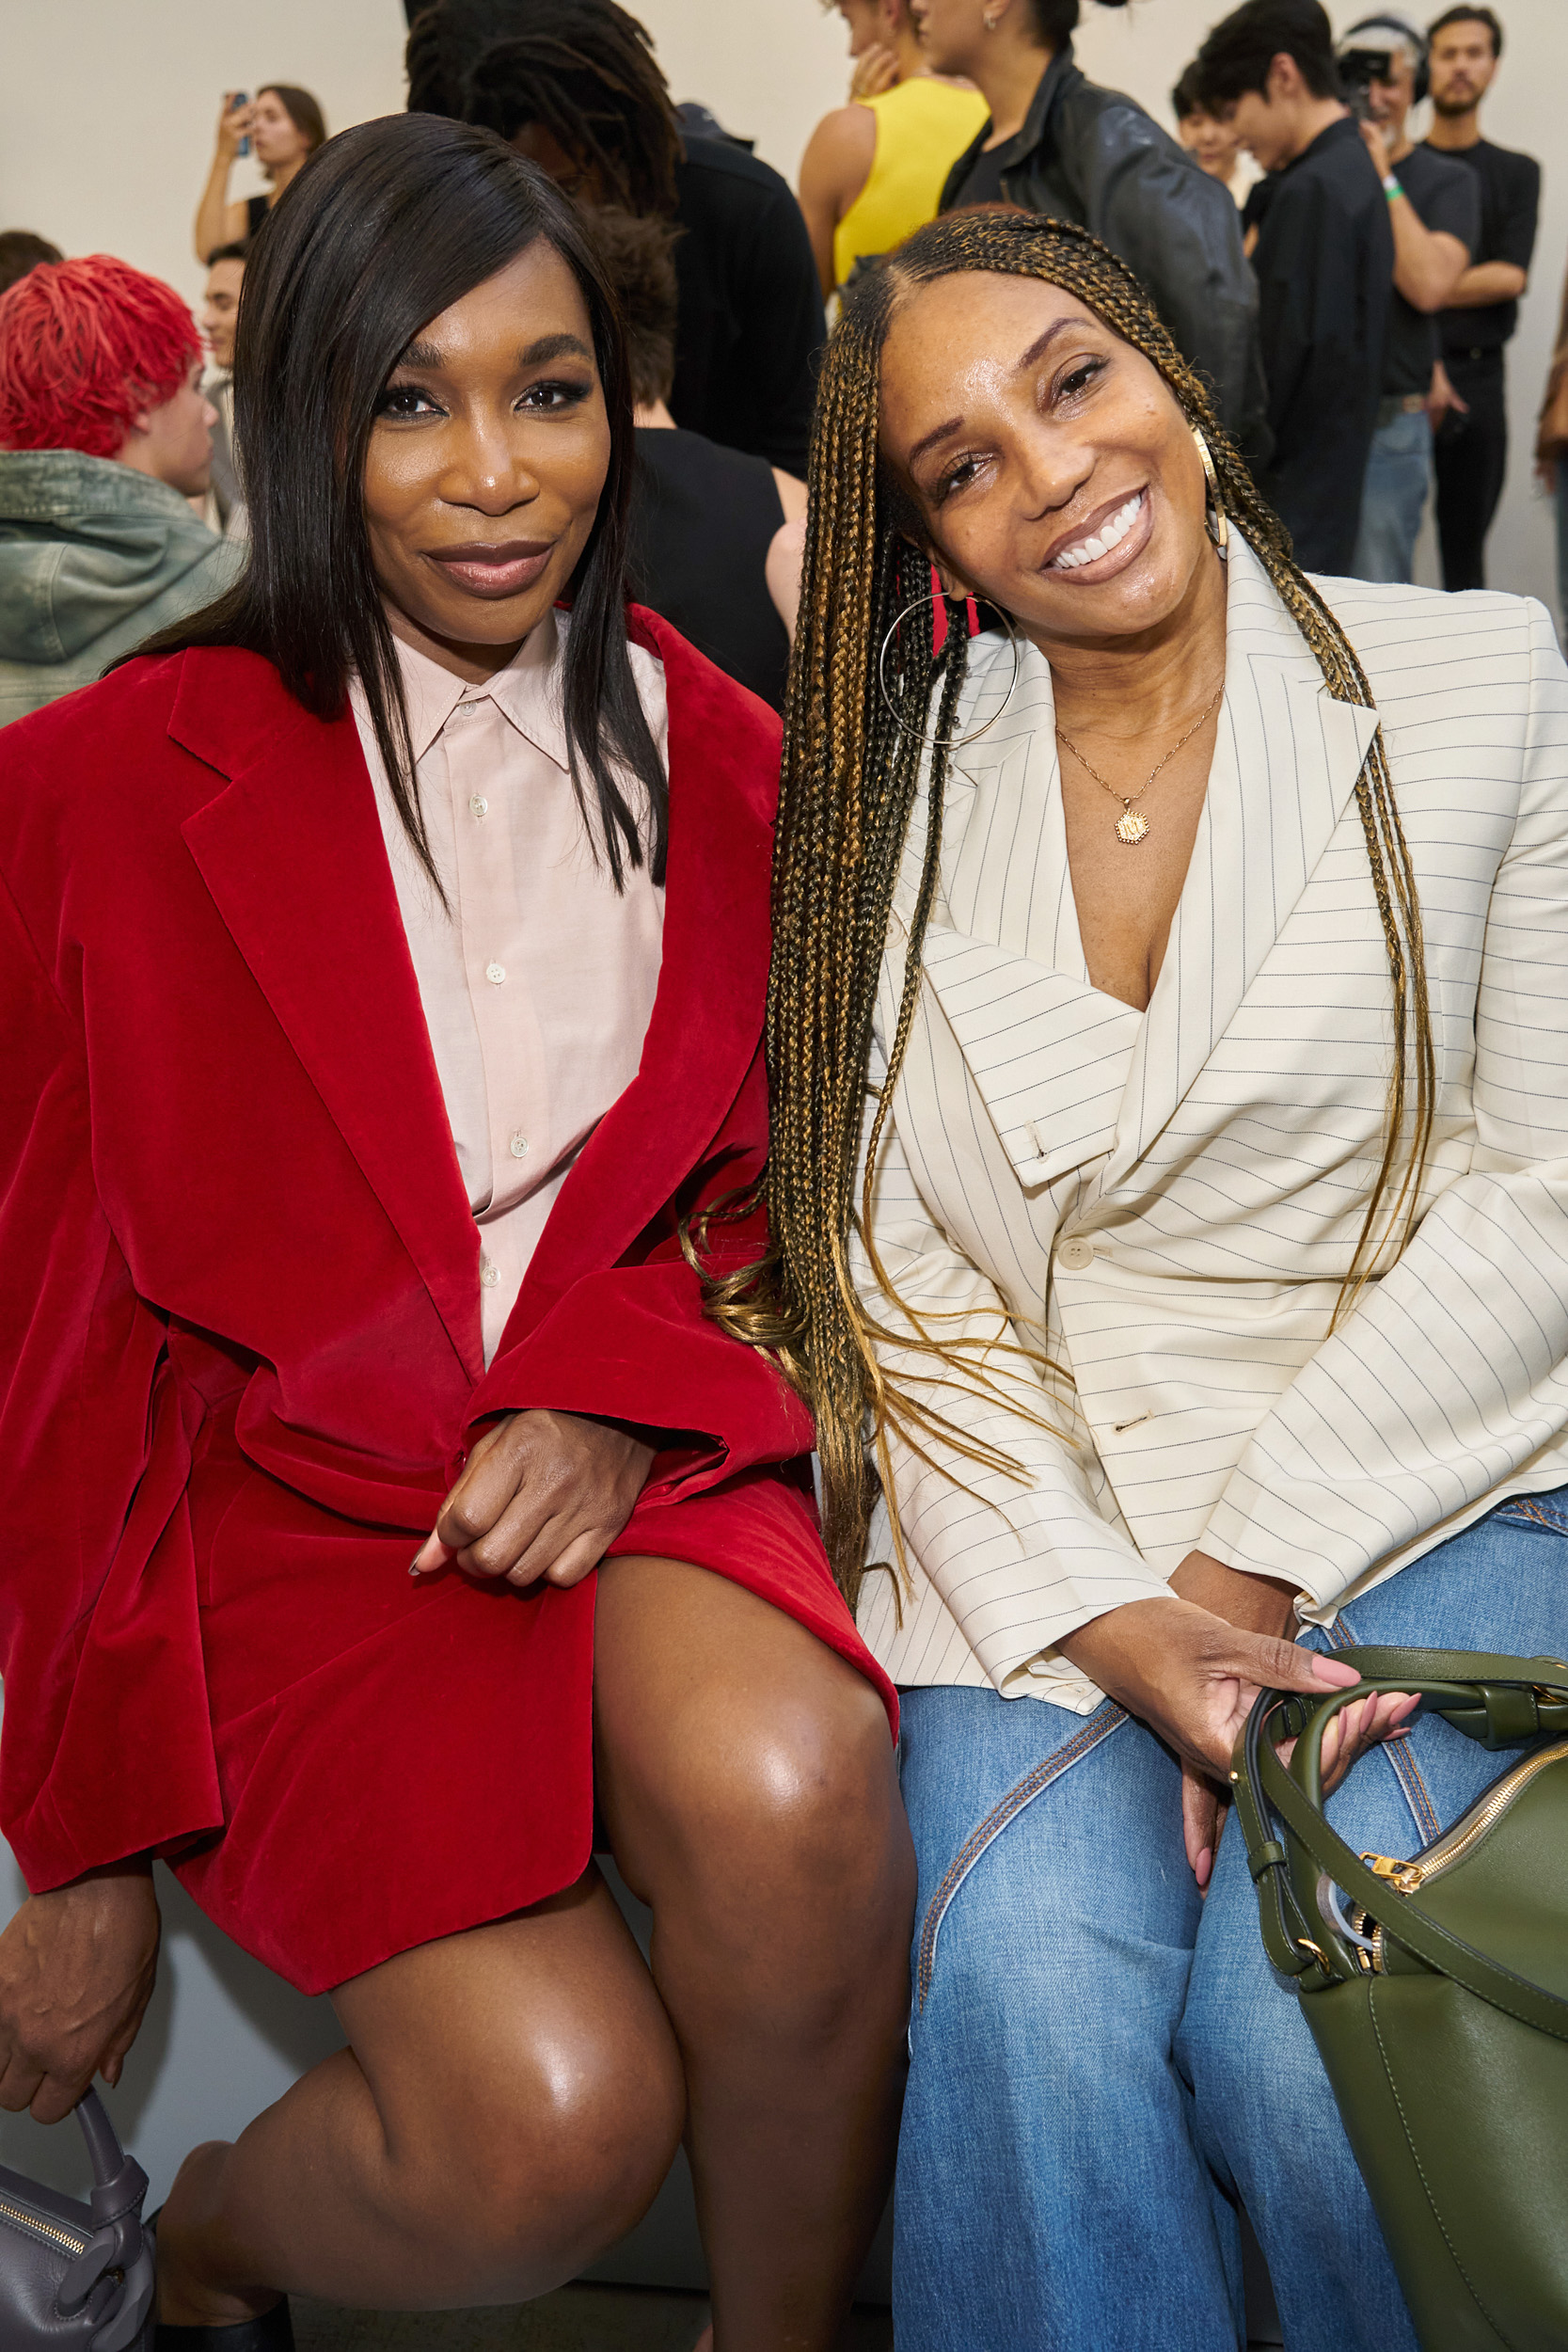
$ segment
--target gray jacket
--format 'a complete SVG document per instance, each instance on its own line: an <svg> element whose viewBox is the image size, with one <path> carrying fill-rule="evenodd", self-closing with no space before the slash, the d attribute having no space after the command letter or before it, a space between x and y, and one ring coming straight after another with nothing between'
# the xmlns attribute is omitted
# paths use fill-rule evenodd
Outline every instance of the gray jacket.
<svg viewBox="0 0 1568 2352"><path fill-rule="evenodd" d="M1077 66L1068 41L1047 68L1022 128L996 155L1006 199L1026 209L1087 228L1137 272L1182 355L1210 381L1220 420L1255 466L1272 453L1258 336L1256 286L1243 251L1240 215L1225 183L1203 173L1134 100L1089 82ZM953 209L990 129L989 122L951 170L942 195L941 211Z"/></svg>
<svg viewBox="0 0 1568 2352"><path fill-rule="evenodd" d="M231 584L245 560L245 546L217 539L175 489L121 464L66 450L0 452L0 725L98 678L108 665L158 629L208 604Z"/></svg>

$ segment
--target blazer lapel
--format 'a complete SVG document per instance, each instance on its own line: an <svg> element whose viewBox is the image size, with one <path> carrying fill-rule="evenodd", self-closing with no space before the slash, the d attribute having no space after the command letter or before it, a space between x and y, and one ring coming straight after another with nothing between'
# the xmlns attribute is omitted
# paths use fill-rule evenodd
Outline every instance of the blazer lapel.
<svg viewBox="0 0 1568 2352"><path fill-rule="evenodd" d="M768 900L779 743L778 719L710 665L657 617L633 607L630 634L663 661L668 700L670 795L667 889L660 977L638 1074L598 1125L565 1181L531 1263L500 1348L513 1344L584 1274L618 1260L650 1221L686 1186L738 1092L761 1042L769 952Z"/></svg>
<svg viewBox="0 0 1568 2352"><path fill-rule="evenodd" d="M295 706L258 658L236 653L220 664L211 654L187 666L168 725L173 738L232 780L182 827L188 848L234 942L432 1295L461 1360L472 1379L483 1374L477 1232L466 1197L356 728L350 714L319 722Z"/></svg>
<svg viewBox="0 0 1568 2352"><path fill-rule="evenodd" d="M1377 712L1330 698L1314 659L1251 550L1233 532L1227 596L1227 682L1211 779L1165 959L1132 1057L1104 1189L1113 1190L1154 1142L1207 1062L1305 889L1345 810L1377 726Z"/></svg>
<svg viewBox="0 0 1568 2352"><path fill-rule="evenodd" d="M996 712L987 732L955 757L943 812L943 881L924 943L922 969L1022 1183L1037 1185L1110 1151L1123 1093L1128 1052L1143 1017L1088 984L1068 866L1049 666L1035 647L1022 644L1017 686L1003 707L1013 661L1007 646L988 647L984 664L977 657L964 723L973 730ZM926 838L924 797L916 808L901 870L896 914L904 926L912 914ZM897 1005L882 1007L890 1034Z"/></svg>
<svg viewBox="0 0 1568 2352"><path fill-rule="evenodd" d="M1112 1150L1124 1094L1129 1054L1144 1019L1136 1010L1063 973L974 937L931 925L924 947L924 972L1022 1183L1039 1185Z"/></svg>

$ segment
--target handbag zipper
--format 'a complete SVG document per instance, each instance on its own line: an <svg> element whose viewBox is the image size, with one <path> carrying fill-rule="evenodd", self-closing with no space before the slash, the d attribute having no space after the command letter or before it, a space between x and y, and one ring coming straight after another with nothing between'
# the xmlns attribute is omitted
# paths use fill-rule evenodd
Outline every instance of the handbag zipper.
<svg viewBox="0 0 1568 2352"><path fill-rule="evenodd" d="M1568 1756L1568 1741L1559 1740L1524 1762L1481 1800L1475 1808L1417 1857L1403 1861L1369 1851L1360 1856L1377 1877L1387 1882L1402 1894L1411 1894L1449 1868L1486 1835L1527 1785L1541 1770Z"/></svg>
<svg viewBox="0 0 1568 2352"><path fill-rule="evenodd" d="M53 2242L74 2255L82 2254L89 2242L89 2233L73 2230L68 2226L46 2220L29 2211L0 2199L0 2220L13 2222Z"/></svg>

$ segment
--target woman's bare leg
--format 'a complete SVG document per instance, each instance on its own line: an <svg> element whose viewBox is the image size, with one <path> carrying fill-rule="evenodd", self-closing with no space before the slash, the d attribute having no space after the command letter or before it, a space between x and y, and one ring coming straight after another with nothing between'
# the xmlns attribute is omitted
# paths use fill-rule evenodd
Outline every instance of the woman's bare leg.
<svg viewBox="0 0 1568 2352"><path fill-rule="evenodd" d="M902 2084L914 1866L885 1713L866 1680L791 1618L718 1575L666 1560L615 1559L599 1571L595 1680L599 1797L619 1867L654 1914L653 1972L686 2061L689 2145L711 2279L717 2352L827 2352L835 2341L891 2180Z"/></svg>
<svg viewBox="0 0 1568 2352"><path fill-rule="evenodd" d="M230 2145L209 2143L182 2167L159 2225L160 2314L167 2322L220 2326L266 2308L285 2290L359 2307L434 2308L523 2300L566 2280L633 2225L656 2194L679 2140L684 2105L679 2053L636 1947L595 1870L576 1887L522 1915L418 1947L345 1984L333 1998L352 2047L319 2065Z"/></svg>

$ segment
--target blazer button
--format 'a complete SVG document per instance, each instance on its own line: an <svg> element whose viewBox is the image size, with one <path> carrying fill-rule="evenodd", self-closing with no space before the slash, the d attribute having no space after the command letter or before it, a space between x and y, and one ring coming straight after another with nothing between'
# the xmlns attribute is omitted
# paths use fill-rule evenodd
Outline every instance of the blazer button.
<svg viewBox="0 0 1568 2352"><path fill-rule="evenodd" d="M1094 1263L1096 1253L1091 1244L1080 1237L1064 1242L1056 1251L1057 1263L1062 1269L1074 1273L1086 1270Z"/></svg>

